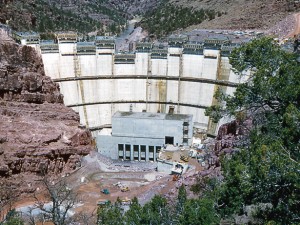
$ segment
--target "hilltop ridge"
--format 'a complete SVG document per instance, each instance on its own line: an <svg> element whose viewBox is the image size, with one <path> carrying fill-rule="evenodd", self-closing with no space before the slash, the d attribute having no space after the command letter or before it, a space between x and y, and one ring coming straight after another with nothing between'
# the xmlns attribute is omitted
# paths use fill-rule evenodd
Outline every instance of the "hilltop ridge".
<svg viewBox="0 0 300 225"><path fill-rule="evenodd" d="M250 1L244 0L225 0L221 1L217 0L146 0L142 1L136 0L90 0L86 1L64 0L32 0L28 1L22 0L18 1L13 0L9 1L0 1L0 22L9 24L13 29L21 31L31 30L41 32L51 32L59 30L75 30L82 33L86 33L94 31L101 35L108 34L115 34L119 33L126 21L138 15L144 17L145 20L151 20L153 12L161 11L159 16L161 20L161 29L164 29L165 25L173 22L177 23L176 18L166 22L165 14L168 13L169 8L164 8L166 4L176 8L185 8L188 16L194 16L195 12L201 10L214 11L216 15L207 17L203 20L195 20L191 23L183 23L179 28L175 27L174 29L192 29L196 28L215 29L267 29L273 26L290 14L295 13L300 8L300 4L296 1L290 0L254 0ZM175 17L181 17L175 13Z"/></svg>

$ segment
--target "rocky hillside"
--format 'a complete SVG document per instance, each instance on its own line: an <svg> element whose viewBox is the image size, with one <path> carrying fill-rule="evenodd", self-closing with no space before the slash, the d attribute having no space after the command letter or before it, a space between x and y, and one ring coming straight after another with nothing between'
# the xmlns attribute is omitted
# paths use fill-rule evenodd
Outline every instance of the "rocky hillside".
<svg viewBox="0 0 300 225"><path fill-rule="evenodd" d="M63 105L63 96L60 94L58 85L52 82L50 78L45 76L42 61L33 48L25 46L21 47L9 39L0 29L0 188L0 205L7 197L16 196L22 192L30 192L35 190L35 181L37 181L42 170L53 176L60 176L72 171L80 166L81 157L93 150L92 139L90 132L80 127L78 114Z"/></svg>
<svg viewBox="0 0 300 225"><path fill-rule="evenodd" d="M217 11L222 13L222 15L212 20L208 20L197 26L202 28L229 29L267 29L274 25L281 20L287 16L288 14L299 10L300 5L297 1L289 0L251 0L253 1L245 0L229 0L223 1L213 0L209 1L205 0L170 0L171 4L181 5L187 7L195 9L208 9Z"/></svg>
<svg viewBox="0 0 300 225"><path fill-rule="evenodd" d="M9 24L14 30L23 31L31 30L41 32L49 32L61 30L75 30L82 33L97 31L100 36L108 32L112 32L114 34L120 32L121 26L125 24L127 20L132 18L136 15L144 14L147 11L155 8L160 1L146 0L142 1L138 0L90 0L86 1L68 0L9 0L0 0L0 23Z"/></svg>
<svg viewBox="0 0 300 225"><path fill-rule="evenodd" d="M224 1L214 0L144 0L54 0L0 0L0 22L4 24L7 23L15 30L23 31L32 30L42 32L50 32L60 30L75 30L82 33L87 33L95 30L100 35L110 32L110 34L118 34L127 20L139 15L143 16L145 20L151 21L155 19L156 29L159 29L161 34L171 33L173 31L191 26L190 30L196 28L221 29L265 29L271 27L291 13L300 9L300 2L293 0L226 0ZM150 23L143 26L148 29L154 26ZM174 16L170 15L170 7L173 11ZM172 31L171 26L174 27Z"/></svg>
<svg viewBox="0 0 300 225"><path fill-rule="evenodd" d="M124 7L120 10L122 10L133 16L138 15L143 15L147 12L152 10L156 10L161 4L161 3L165 1L165 0L125 0L121 1L124 5ZM116 2L121 0L110 0Z"/></svg>
<svg viewBox="0 0 300 225"><path fill-rule="evenodd" d="M26 31L31 30L41 32L49 32L63 30L72 30L84 33L96 31L100 34L104 34L104 32L109 31L117 32L119 25L124 25L127 19L132 17L124 11L124 4L120 1L107 1L91 0L87 1L63 0L11 0L9 1L0 1L0 22L4 24L9 24L14 30L21 31Z"/></svg>
<svg viewBox="0 0 300 225"><path fill-rule="evenodd" d="M285 0L257 0L253 1L243 0L228 0L224 1L212 0L169 0L167 1L162 1L155 10L146 13L141 25L153 34L159 36L172 33L172 32L184 29L190 30L193 29L236 29L240 30L245 29L268 29L272 27L291 13L293 13L300 9L300 5L297 1Z"/></svg>

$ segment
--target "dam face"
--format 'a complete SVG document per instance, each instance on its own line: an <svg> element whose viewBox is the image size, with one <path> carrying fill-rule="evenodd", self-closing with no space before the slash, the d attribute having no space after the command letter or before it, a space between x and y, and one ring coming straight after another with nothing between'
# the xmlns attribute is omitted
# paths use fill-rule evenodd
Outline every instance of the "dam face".
<svg viewBox="0 0 300 225"><path fill-rule="evenodd" d="M228 57L234 46L222 40L211 39L206 40L202 43L189 43L184 37L170 38L167 47L155 47L150 43L137 43L135 53L116 53L114 39L110 37L97 37L95 42L77 42L76 34L62 33L57 35L57 42L26 43L33 46L41 53L44 64L46 75L50 76L54 81L59 83L61 92L64 96L65 105L69 106L80 114L80 122L93 131L94 135L102 128L111 126L111 117L116 111L151 112L168 112L170 106L175 108L174 113L193 114L194 127L206 130L211 134L215 134L219 124L213 124L208 117L204 115L205 109L215 103L214 94L219 87L225 94L232 94L237 84L242 82L237 75L232 72Z"/></svg>

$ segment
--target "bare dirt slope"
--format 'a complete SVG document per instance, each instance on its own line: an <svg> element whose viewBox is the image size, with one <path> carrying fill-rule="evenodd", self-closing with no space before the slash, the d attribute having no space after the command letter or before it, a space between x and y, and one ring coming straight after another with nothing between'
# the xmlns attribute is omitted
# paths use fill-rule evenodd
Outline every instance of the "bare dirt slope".
<svg viewBox="0 0 300 225"><path fill-rule="evenodd" d="M296 13L288 16L279 22L268 30L268 34L278 37L282 42L284 39L293 38L296 34L296 36L300 34L300 13Z"/></svg>
<svg viewBox="0 0 300 225"><path fill-rule="evenodd" d="M285 37L288 38L296 36L294 35L299 35L300 33L300 13L297 13L293 15L295 22L294 29Z"/></svg>
<svg viewBox="0 0 300 225"><path fill-rule="evenodd" d="M299 5L296 3L289 3L292 1L282 0L251 0L253 1L245 0L225 0L221 1L217 0L180 0L182 1L174 0L170 0L170 3L183 6L197 9L201 9L201 8L214 10L223 13L220 17L216 17L216 18L210 21L206 21L199 25L192 27L195 28L222 29L267 29L286 17L289 13L297 11L299 9Z"/></svg>

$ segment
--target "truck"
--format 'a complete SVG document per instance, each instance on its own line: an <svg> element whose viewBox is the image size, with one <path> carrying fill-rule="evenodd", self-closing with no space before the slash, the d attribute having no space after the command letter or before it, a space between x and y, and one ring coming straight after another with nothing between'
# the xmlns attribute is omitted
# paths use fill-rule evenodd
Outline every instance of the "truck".
<svg viewBox="0 0 300 225"><path fill-rule="evenodd" d="M109 190L108 189L104 189L100 191L102 192L102 193L107 195L110 194Z"/></svg>
<svg viewBox="0 0 300 225"><path fill-rule="evenodd" d="M188 156L180 155L180 159L185 162L188 162L189 161L189 157Z"/></svg>
<svg viewBox="0 0 300 225"><path fill-rule="evenodd" d="M126 187L121 188L121 191L124 192L128 192L130 190L129 187L126 186Z"/></svg>

